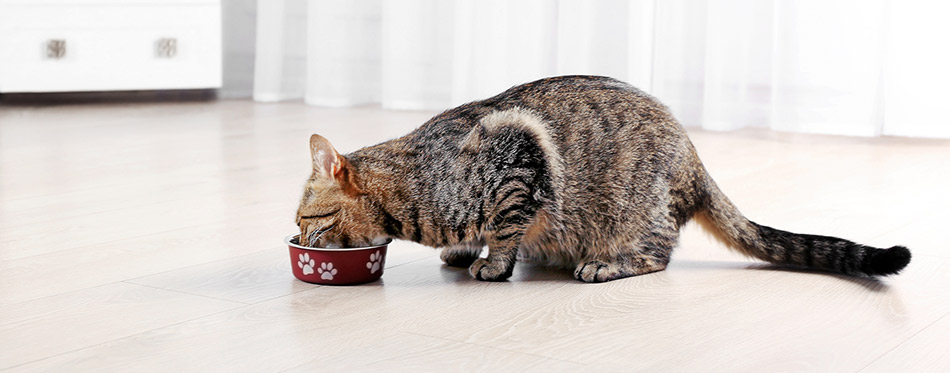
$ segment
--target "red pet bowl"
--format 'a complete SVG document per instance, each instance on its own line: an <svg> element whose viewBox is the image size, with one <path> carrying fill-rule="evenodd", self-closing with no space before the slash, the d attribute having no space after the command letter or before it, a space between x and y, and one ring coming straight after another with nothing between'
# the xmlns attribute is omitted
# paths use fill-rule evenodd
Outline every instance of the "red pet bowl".
<svg viewBox="0 0 950 373"><path fill-rule="evenodd" d="M380 245L364 247L332 249L307 247L299 245L299 233L285 237L284 241L289 247L292 268L294 276L302 281L319 284L338 285L360 284L375 281L381 277L384 269L386 251L391 239Z"/></svg>

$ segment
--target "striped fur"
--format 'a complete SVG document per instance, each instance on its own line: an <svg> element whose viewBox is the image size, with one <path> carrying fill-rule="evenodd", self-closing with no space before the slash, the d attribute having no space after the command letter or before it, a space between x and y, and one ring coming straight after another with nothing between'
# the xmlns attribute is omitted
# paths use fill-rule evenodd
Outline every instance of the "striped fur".
<svg viewBox="0 0 950 373"><path fill-rule="evenodd" d="M693 218L729 247L747 255L776 264L866 276L895 274L911 260L907 248L876 249L833 237L795 234L759 225L746 219L719 190L707 173L685 133L664 105L630 85L605 77L567 76L546 79L514 87L492 98L470 103L441 113L407 135L345 155L338 154L324 137L312 136L313 173L306 186L297 216L304 244L319 246L358 246L392 237L443 248L442 258L448 265L468 267L476 279L494 281L509 278L517 258L574 269L575 278L588 282L601 282L665 269L677 240L680 227ZM489 249L486 258L478 257L486 244Z"/></svg>

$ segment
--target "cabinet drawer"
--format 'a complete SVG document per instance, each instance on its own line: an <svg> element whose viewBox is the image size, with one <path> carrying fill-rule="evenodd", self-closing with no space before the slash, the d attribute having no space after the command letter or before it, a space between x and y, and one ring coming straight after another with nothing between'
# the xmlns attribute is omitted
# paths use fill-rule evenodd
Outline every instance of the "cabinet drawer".
<svg viewBox="0 0 950 373"><path fill-rule="evenodd" d="M219 7L216 2L202 2L194 4L177 3L170 5L139 3L132 5L97 3L93 5L71 5L51 4L33 5L7 4L0 2L0 92L39 92L213 88L221 85L221 52Z"/></svg>

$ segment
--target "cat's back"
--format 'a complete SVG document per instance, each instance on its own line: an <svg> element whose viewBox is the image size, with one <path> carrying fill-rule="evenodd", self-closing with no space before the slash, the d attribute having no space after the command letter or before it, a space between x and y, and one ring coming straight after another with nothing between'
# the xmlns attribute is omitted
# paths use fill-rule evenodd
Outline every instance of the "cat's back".
<svg viewBox="0 0 950 373"><path fill-rule="evenodd" d="M628 164L644 157L654 158L660 165L674 162L688 146L688 140L684 130L675 120L667 107L653 97L626 83L612 78L599 76L560 76L538 80L513 87L493 97L468 103L442 112L405 136L357 152L371 154L377 148L397 148L408 157L401 162L427 168L446 168L459 156L463 140L490 115L513 110L529 112L541 119L544 125L544 131L555 146L550 147L568 168L575 170L568 178L599 178L616 173L615 166L622 164Z"/></svg>
<svg viewBox="0 0 950 373"><path fill-rule="evenodd" d="M628 135L638 132L677 131L679 126L673 118L668 108L652 96L624 82L609 77L574 75L547 78L515 86L495 96L459 106L436 115L410 135L430 141L436 138L462 138L484 117L494 112L520 108L527 109L544 119L551 131L551 135L560 143L573 141L582 138L599 138Z"/></svg>
<svg viewBox="0 0 950 373"><path fill-rule="evenodd" d="M612 78L599 76L562 76L544 79L515 87L487 101L497 100L496 108L503 110L512 106L518 106L534 111L546 120L556 138L567 137L572 134L588 138L607 138L642 132L651 132L678 126L667 107L655 98L629 84Z"/></svg>
<svg viewBox="0 0 950 373"><path fill-rule="evenodd" d="M564 164L571 170L567 178L599 180L609 177L625 179L635 176L622 172L630 168L620 166L635 164L639 160L649 158L658 166L666 166L680 158L690 149L685 131L675 119L668 108L657 99L627 83L612 78L599 76L561 76L548 78L517 86L489 99L472 103L473 106L489 108L488 112L509 110L516 107L527 109L542 118ZM655 172L655 169L639 171Z"/></svg>
<svg viewBox="0 0 950 373"><path fill-rule="evenodd" d="M656 165L669 165L683 156L682 152L690 148L686 133L673 117L668 108L653 97L627 83L609 77L577 75L546 78L513 87L493 97L468 103L440 113L409 134L388 144L412 151L420 163L444 168L459 155L462 142L476 127L484 124L486 118L498 113L509 111L529 112L543 121L545 136L551 139L553 146L549 147L570 171L565 177L578 180L585 178L600 180L607 176L625 179L632 175L619 175L618 165L637 163L638 159L651 158Z"/></svg>

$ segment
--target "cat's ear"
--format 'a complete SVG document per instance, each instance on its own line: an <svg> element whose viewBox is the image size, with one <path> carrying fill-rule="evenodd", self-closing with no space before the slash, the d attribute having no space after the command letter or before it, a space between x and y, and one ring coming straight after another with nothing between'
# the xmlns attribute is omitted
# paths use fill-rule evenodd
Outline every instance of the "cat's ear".
<svg viewBox="0 0 950 373"><path fill-rule="evenodd" d="M353 197L362 194L362 190L358 186L356 175L352 171L349 162L337 152L327 139L317 134L313 134L310 139L310 145L314 176L337 181L345 192Z"/></svg>
<svg viewBox="0 0 950 373"><path fill-rule="evenodd" d="M334 178L342 171L343 163L340 155L327 139L317 134L313 134L310 139L310 147L314 174L318 176L322 176L326 178Z"/></svg>

